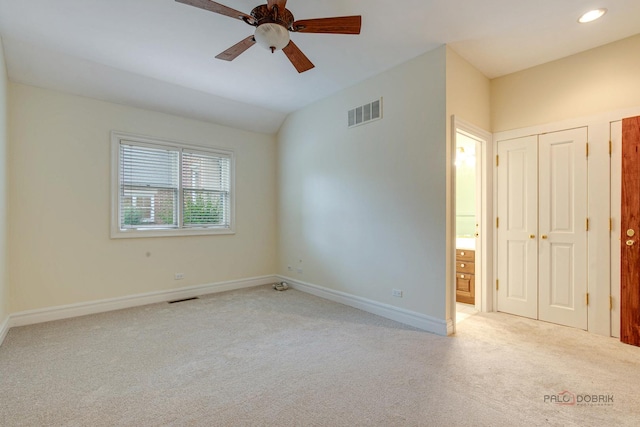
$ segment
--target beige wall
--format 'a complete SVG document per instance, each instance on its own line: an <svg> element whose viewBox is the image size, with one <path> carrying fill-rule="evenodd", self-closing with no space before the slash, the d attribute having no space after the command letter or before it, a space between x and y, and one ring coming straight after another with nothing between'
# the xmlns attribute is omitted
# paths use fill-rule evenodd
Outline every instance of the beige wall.
<svg viewBox="0 0 640 427"><path fill-rule="evenodd" d="M454 115L479 128L489 132L491 128L491 84L490 80L447 45L446 79L447 97L447 119ZM446 122L450 126L450 119Z"/></svg>
<svg viewBox="0 0 640 427"><path fill-rule="evenodd" d="M279 132L279 254L278 273L306 282L444 320L445 316L446 131L445 72L446 50L444 46L291 114ZM383 96L383 120L347 129L347 111ZM404 298L392 298L392 288L404 290ZM300 265L304 273L295 272Z"/></svg>
<svg viewBox="0 0 640 427"><path fill-rule="evenodd" d="M7 244L6 234L7 228L7 212L6 214L7 203L7 133L8 97L7 88L8 83L2 41L0 38L0 329L8 317L9 311L8 305L9 295L6 266L7 258L7 252L6 248Z"/></svg>
<svg viewBox="0 0 640 427"><path fill-rule="evenodd" d="M275 273L276 219L275 204L276 148L275 137L236 130L212 124L60 93L10 82L9 147L9 220L12 225L8 234L11 295L11 312L83 302L271 274ZM165 138L196 144L233 149L236 155L236 215L237 231L236 235L125 239L109 239L110 185L110 134L112 130ZM173 280L176 272L185 273L186 279L179 281Z"/></svg>
<svg viewBox="0 0 640 427"><path fill-rule="evenodd" d="M492 113L492 132L502 131L598 114L638 106L640 98L640 34L632 37L562 59L492 80L491 85Z"/></svg>

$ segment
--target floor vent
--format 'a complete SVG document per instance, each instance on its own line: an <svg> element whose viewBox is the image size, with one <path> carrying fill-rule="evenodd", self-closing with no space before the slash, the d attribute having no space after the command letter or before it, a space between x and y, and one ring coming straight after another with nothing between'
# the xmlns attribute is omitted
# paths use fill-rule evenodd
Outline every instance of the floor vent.
<svg viewBox="0 0 640 427"><path fill-rule="evenodd" d="M178 300L168 301L169 304L171 304L183 302L194 300L196 300L200 298L198 297L190 297L192 298L187 298Z"/></svg>
<svg viewBox="0 0 640 427"><path fill-rule="evenodd" d="M382 118L382 97L380 99L364 105L360 106L348 111L348 126L349 128L357 126L373 121L378 120Z"/></svg>

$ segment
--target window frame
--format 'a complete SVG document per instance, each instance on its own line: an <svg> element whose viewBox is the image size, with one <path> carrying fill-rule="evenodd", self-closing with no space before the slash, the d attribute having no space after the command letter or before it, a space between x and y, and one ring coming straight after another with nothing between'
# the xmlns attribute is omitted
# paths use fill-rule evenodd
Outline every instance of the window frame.
<svg viewBox="0 0 640 427"><path fill-rule="evenodd" d="M160 138L139 135L116 131L111 131L111 204L110 237L114 239L121 238L135 238L158 237L213 235L224 235L235 234L235 154L233 150L214 147L209 147ZM179 150L178 203L177 209L178 215L178 226L169 228L156 228L124 229L120 228L120 183L121 179L120 156L120 147L122 142L133 145L152 146ZM182 156L183 150L206 154L219 155L230 159L229 168L229 227L200 227L191 225L186 228L183 223L183 209Z"/></svg>

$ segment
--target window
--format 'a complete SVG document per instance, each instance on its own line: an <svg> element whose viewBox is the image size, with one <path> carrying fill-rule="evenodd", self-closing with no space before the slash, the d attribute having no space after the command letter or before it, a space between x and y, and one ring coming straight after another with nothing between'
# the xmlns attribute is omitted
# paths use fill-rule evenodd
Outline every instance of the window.
<svg viewBox="0 0 640 427"><path fill-rule="evenodd" d="M233 153L229 151L190 146L179 143L112 132L112 237L143 237L202 234L233 234Z"/></svg>

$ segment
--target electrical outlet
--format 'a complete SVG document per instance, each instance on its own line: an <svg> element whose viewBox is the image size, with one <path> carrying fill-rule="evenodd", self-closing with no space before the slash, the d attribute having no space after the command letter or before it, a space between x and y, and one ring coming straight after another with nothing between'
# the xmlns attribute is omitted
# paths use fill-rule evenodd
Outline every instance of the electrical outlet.
<svg viewBox="0 0 640 427"><path fill-rule="evenodd" d="M176 280L181 280L185 278L185 274L183 273L175 273L174 278Z"/></svg>
<svg viewBox="0 0 640 427"><path fill-rule="evenodd" d="M394 289L392 291L392 295L393 297L397 297L402 298L403 296L403 292L402 290Z"/></svg>

